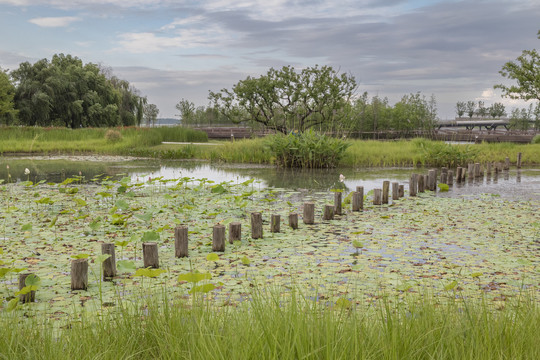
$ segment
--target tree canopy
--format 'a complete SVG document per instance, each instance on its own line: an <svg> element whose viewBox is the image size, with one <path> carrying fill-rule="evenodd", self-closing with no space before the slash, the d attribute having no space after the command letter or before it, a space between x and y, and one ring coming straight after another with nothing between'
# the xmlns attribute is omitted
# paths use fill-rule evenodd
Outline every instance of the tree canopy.
<svg viewBox="0 0 540 360"><path fill-rule="evenodd" d="M340 120L346 114L343 110L349 103L357 87L354 77L345 73L340 74L330 66L318 66L305 68L298 72L291 66L285 66L278 70L271 68L266 74L257 78L249 77L235 84L231 90L223 89L218 92L210 92L209 98L217 109L230 120L237 123L254 121L282 133L287 133L293 130L297 130L301 132L318 125Z"/></svg>
<svg viewBox="0 0 540 360"><path fill-rule="evenodd" d="M6 124L8 125L14 121L17 113L14 103L15 87L11 82L8 74L4 70L0 69L0 124Z"/></svg>
<svg viewBox="0 0 540 360"><path fill-rule="evenodd" d="M26 62L20 64L19 68L11 73L16 89L14 97L15 105L19 112L19 120L23 125L38 126L62 126L74 128L85 127L118 126L140 125L143 114L143 98L138 95L138 91L126 81L113 77L108 78L97 64L89 63L85 64L78 58L70 55L58 54L53 56L51 61L44 59L40 60L33 64Z"/></svg>
<svg viewBox="0 0 540 360"><path fill-rule="evenodd" d="M516 81L517 85L508 86L501 84L493 86L502 90L503 92L503 96L514 99L531 100L540 100L540 55L536 49L532 50L524 50L520 56L514 61L507 62L499 73L504 77ZM538 37L540 40L540 30L538 33Z"/></svg>

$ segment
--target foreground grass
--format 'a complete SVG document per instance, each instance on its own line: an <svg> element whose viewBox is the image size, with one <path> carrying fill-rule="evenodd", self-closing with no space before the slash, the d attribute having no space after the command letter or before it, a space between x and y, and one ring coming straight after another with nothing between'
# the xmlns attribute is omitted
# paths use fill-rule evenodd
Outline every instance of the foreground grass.
<svg viewBox="0 0 540 360"><path fill-rule="evenodd" d="M540 355L537 335L540 330L540 312L537 304L523 296L497 310L490 308L484 303L462 301L458 293L456 300L444 301L433 297L408 294L382 296L372 303L358 302L342 303L333 301L315 302L292 291L285 297L275 292L253 291L251 300L232 306L215 307L213 302L199 298L190 305L184 301L170 301L164 293L135 304L124 304L108 310L100 318L86 312L61 327L36 315L25 318L32 310L26 309L0 313L0 359L274 359L537 359ZM450 292L449 298L457 295Z"/></svg>
<svg viewBox="0 0 540 360"><path fill-rule="evenodd" d="M194 144L184 145L163 145L162 141L181 142L207 142L206 134L194 130L177 127L169 128L134 128L114 129L121 134L120 139L106 139L107 129L86 129L74 130L62 128L45 129L39 128L14 128L0 128L0 155L14 153L50 153L77 154L86 153L116 155L126 155L170 159L203 159L218 162L266 164L273 164L275 160L266 143L265 138L218 142L219 146L203 146ZM465 157L460 157L461 161L494 162L504 162L507 156L514 164L518 152L522 152L522 165L536 165L540 163L540 144L488 143L466 145L462 144L450 146L446 149L438 142L421 139L392 141L350 140L344 158L334 166L351 167L413 166L445 166L444 162L455 154L468 153Z"/></svg>

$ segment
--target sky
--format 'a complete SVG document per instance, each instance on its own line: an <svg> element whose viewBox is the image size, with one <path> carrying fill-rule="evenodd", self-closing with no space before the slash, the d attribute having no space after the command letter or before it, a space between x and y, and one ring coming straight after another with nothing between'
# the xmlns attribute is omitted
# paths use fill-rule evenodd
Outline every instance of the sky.
<svg viewBox="0 0 540 360"><path fill-rule="evenodd" d="M372 96L387 97L392 105L404 95L419 92L428 98L433 94L437 101L439 118L454 119L456 101L482 100L488 106L495 102L504 102L508 113L514 107L521 107L529 104L504 98L492 86L500 83L513 84L498 73L505 63L514 60L526 49L540 49L537 33L540 28L540 0L344 0L340 1L318 0L179 0L0 0L0 68L14 70L24 61L32 62L61 53L77 56L85 63L92 62L111 69L113 74L129 82L160 109L159 117L175 117L179 113L174 106L183 98L202 106L208 106L208 92L228 88L249 76L258 77L270 69L292 64L297 70L316 65L327 65L354 76L359 85L358 94L366 91Z"/></svg>

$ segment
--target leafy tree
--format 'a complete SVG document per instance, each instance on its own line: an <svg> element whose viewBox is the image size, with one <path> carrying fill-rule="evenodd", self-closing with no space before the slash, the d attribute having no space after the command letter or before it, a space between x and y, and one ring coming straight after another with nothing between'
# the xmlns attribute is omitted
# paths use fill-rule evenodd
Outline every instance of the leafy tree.
<svg viewBox="0 0 540 360"><path fill-rule="evenodd" d="M196 108L194 103L188 100L182 98L176 105L176 109L180 112L179 116L180 116L182 125L193 124L195 113Z"/></svg>
<svg viewBox="0 0 540 360"><path fill-rule="evenodd" d="M460 101L456 103L456 112L458 116L458 117L462 117L465 113L467 109L467 106L465 102L461 101Z"/></svg>
<svg viewBox="0 0 540 360"><path fill-rule="evenodd" d="M14 102L15 88L11 82L9 76L5 71L0 68L0 124L10 125L10 124L14 123L16 119L17 111L14 106Z"/></svg>
<svg viewBox="0 0 540 360"><path fill-rule="evenodd" d="M476 102L472 101L468 101L466 105L466 111L469 118L472 118L475 113L476 109Z"/></svg>
<svg viewBox="0 0 540 360"><path fill-rule="evenodd" d="M487 116L486 115L488 114L488 110L485 106L483 101L478 101L478 104L477 115L482 118Z"/></svg>
<svg viewBox="0 0 540 360"><path fill-rule="evenodd" d="M340 74L330 66L316 67L309 67L298 72L291 66L286 66L279 70L271 68L266 74L257 78L248 77L234 85L231 90L223 89L218 92L209 92L209 98L218 109L230 120L237 123L242 122L253 121L286 134L292 130L304 131L315 126L328 127L343 120L346 113L345 109L357 87L354 77L346 74Z"/></svg>
<svg viewBox="0 0 540 360"><path fill-rule="evenodd" d="M509 125L511 129L522 130L528 130L533 122L533 108L531 103L528 109L524 108L520 109L516 108L512 111L510 118L510 123Z"/></svg>
<svg viewBox="0 0 540 360"><path fill-rule="evenodd" d="M156 120L157 122L157 117L159 113L159 110L155 104L146 104L145 103L143 113L144 111L144 119L148 127L150 124L154 127Z"/></svg>
<svg viewBox="0 0 540 360"><path fill-rule="evenodd" d="M494 118L499 118L506 115L506 112L504 104L498 102L493 104L488 108L488 111L491 117Z"/></svg>
<svg viewBox="0 0 540 360"><path fill-rule="evenodd" d="M403 96L401 100L394 105L392 120L392 128L395 130L408 132L413 130L417 130L421 129L426 130L432 129L436 120L436 102L434 96L431 97L429 101L418 92L418 93Z"/></svg>
<svg viewBox="0 0 540 360"><path fill-rule="evenodd" d="M142 118L141 99L136 93L136 89L130 87L128 82L113 77L108 79L100 67L92 63L84 64L79 58L69 55L59 54L53 56L50 62L45 58L33 64L26 62L22 63L12 74L16 87L14 99L15 105L19 112L19 118L22 124L33 126L64 126L73 128L127 125L136 125L138 118Z"/></svg>
<svg viewBox="0 0 540 360"><path fill-rule="evenodd" d="M504 77L516 81L517 85L508 86L501 84L493 86L502 90L503 92L503 96L514 99L533 100L540 100L540 55L535 48L532 50L524 50L521 55L517 58L515 62L507 62L499 73ZM540 40L540 30L538 33L538 37Z"/></svg>

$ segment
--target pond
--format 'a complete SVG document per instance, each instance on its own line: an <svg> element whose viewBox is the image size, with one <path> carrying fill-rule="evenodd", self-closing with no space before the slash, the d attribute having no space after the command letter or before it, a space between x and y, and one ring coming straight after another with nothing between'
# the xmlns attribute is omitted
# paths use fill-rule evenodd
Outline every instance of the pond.
<svg viewBox="0 0 540 360"><path fill-rule="evenodd" d="M82 175L86 182L98 176L116 178L128 176L135 180L140 179L162 177L166 179L188 177L194 179L206 179L217 183L224 182L238 183L255 178L255 186L262 188L269 187L291 189L306 192L318 192L338 188L351 192L358 186L363 186L366 193L375 188L380 188L384 180L404 184L407 190L409 178L412 172L426 174L428 169L418 168L347 168L304 170L292 169L278 169L272 166L248 164L216 164L203 161L169 161L154 159L139 159L101 156L97 157L80 156L76 157L58 157L38 156L34 157L0 157L0 180L7 182L10 175L10 181L33 181L62 182L65 178ZM483 193L495 194L510 199L540 199L540 168L524 168L519 171L514 168L496 176L487 177L464 184L454 185L449 192L438 195L450 197ZM341 173L345 178L343 183L339 182ZM25 169L29 169L29 174L25 174Z"/></svg>

